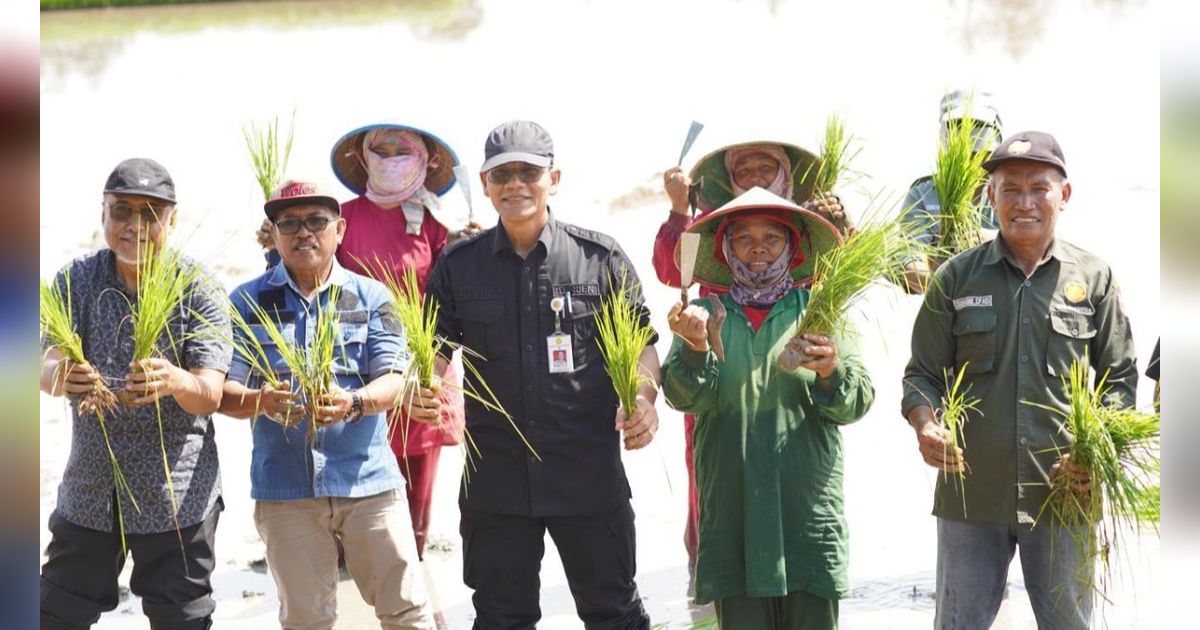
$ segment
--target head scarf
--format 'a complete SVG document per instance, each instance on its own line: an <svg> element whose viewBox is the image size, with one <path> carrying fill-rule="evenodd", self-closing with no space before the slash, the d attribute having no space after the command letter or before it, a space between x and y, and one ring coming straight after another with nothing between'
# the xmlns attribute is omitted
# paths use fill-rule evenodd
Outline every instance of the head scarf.
<svg viewBox="0 0 1200 630"><path fill-rule="evenodd" d="M396 203L408 198L419 188L423 186L429 156L423 141L418 134L405 130L383 128L368 131L364 136L362 151L368 176L366 186L366 196L377 203ZM370 150L375 144L396 144L407 150L405 154L387 158L381 157Z"/></svg>
<svg viewBox="0 0 1200 630"><path fill-rule="evenodd" d="M787 235L788 243L777 259L768 265L766 269L760 272L753 271L736 256L732 246L730 229L734 221L752 216L760 216L778 221L773 215L747 215L743 214L725 219L727 225L717 230L722 234L721 250L730 269L733 281L730 287L730 296L736 303L757 308L770 308L787 294L792 287L792 279L790 275L796 244L792 226L788 226Z"/></svg>
<svg viewBox="0 0 1200 630"><path fill-rule="evenodd" d="M752 154L763 154L776 160L779 165L779 169L773 181L767 186L767 190L785 199L791 199L793 192L793 184L791 174L791 161L786 152L781 145L770 143L756 143L733 148L725 152L725 164L735 197L747 191L734 181L735 167L740 160Z"/></svg>
<svg viewBox="0 0 1200 630"><path fill-rule="evenodd" d="M424 217L425 207L431 204L436 208L437 198L424 188L429 156L428 150L419 133L400 129L379 128L370 130L363 136L362 153L367 176L365 196L377 204L392 205L398 203L402 205L406 221L407 234L419 234ZM406 154L385 158L371 151L371 147L378 143L394 143L407 150Z"/></svg>

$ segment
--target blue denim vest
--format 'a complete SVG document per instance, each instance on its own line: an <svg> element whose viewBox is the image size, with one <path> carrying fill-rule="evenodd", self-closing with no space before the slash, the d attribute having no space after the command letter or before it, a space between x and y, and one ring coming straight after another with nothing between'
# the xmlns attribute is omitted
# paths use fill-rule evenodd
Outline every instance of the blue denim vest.
<svg viewBox="0 0 1200 630"><path fill-rule="evenodd" d="M315 442L308 438L308 418L289 430L261 415L253 420L252 430L251 495L254 500L291 500L325 496L344 497L363 497L402 487L405 483L389 445L386 413L376 413L351 424L340 423L317 430ZM389 372L401 372L407 369L410 358L403 332L385 326L380 310L392 300L383 284L345 270L335 262L329 281L318 291L311 303L302 297L283 264L274 266L260 277L237 288L230 296L234 306L251 325L280 379L290 375L275 346L252 316L248 304L255 302L276 316L283 336L307 346L314 330L317 310L328 303L330 288L337 284L342 290L337 304L341 343L335 351L334 375L340 388L354 390ZM261 384L244 359L235 355L228 378L256 388Z"/></svg>

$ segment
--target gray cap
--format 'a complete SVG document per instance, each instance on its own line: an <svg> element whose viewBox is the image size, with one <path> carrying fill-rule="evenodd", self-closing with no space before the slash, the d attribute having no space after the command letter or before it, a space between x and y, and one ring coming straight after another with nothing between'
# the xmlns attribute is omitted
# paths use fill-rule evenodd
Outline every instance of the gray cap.
<svg viewBox="0 0 1200 630"><path fill-rule="evenodd" d="M547 167L553 164L553 144L549 133L538 124L528 121L510 121L499 126L490 133L485 144L485 161L481 168L481 172L487 172L501 165L512 162L522 162L541 167Z"/></svg>
<svg viewBox="0 0 1200 630"><path fill-rule="evenodd" d="M998 130L1002 129L1002 121L998 110L995 105L995 99L991 93L960 89L945 94L940 101L940 111L939 120L943 125L949 121L967 118L994 127Z"/></svg>
<svg viewBox="0 0 1200 630"><path fill-rule="evenodd" d="M160 164L153 160L145 158L130 158L119 163L109 176L105 184L104 193L141 195L169 202L176 203L174 182L166 169Z"/></svg>

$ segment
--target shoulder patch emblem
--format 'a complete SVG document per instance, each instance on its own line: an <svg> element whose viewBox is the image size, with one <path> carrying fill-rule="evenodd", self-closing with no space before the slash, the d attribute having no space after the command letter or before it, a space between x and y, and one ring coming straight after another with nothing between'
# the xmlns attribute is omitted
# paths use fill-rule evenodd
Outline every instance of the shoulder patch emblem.
<svg viewBox="0 0 1200 630"><path fill-rule="evenodd" d="M1087 296L1087 288L1083 284L1076 282L1068 282L1064 288L1064 297L1071 303L1078 303L1084 300Z"/></svg>

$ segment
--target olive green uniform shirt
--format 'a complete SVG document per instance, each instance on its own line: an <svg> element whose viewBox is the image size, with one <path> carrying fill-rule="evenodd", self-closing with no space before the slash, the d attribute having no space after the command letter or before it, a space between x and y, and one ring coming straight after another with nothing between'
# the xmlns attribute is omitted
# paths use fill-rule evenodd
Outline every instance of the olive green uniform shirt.
<svg viewBox="0 0 1200 630"><path fill-rule="evenodd" d="M673 408L696 414L694 461L700 506L700 531L696 572L696 600L701 603L737 596L781 597L799 590L831 601L848 595L848 533L843 504L843 451L840 427L862 418L872 403L875 390L850 341L838 337L838 368L823 385L811 370L782 371L776 363L807 304L807 290L793 290L776 303L756 334L741 307L727 295L720 297L728 314L721 332L725 350L724 362L718 364L711 350L701 353L689 349L677 336L662 368L664 396ZM693 302L711 310L710 301Z"/></svg>
<svg viewBox="0 0 1200 630"><path fill-rule="evenodd" d="M1073 360L1087 356L1098 376L1106 373L1114 403L1133 406L1138 375L1130 325L1120 305L1119 291L1109 267L1098 257L1058 239L1028 279L1001 237L957 255L938 269L912 330L912 354L903 382L902 415L923 404L938 409L946 386L944 370L965 370L963 388L969 387L968 395L979 399L978 413L971 413L964 426L964 455L968 468L961 491L943 475L939 475L932 514L943 518L1004 523L1033 523L1047 496L1049 470L1071 441L1058 414L1022 402L1027 401L1066 411L1067 403L1063 381Z"/></svg>

